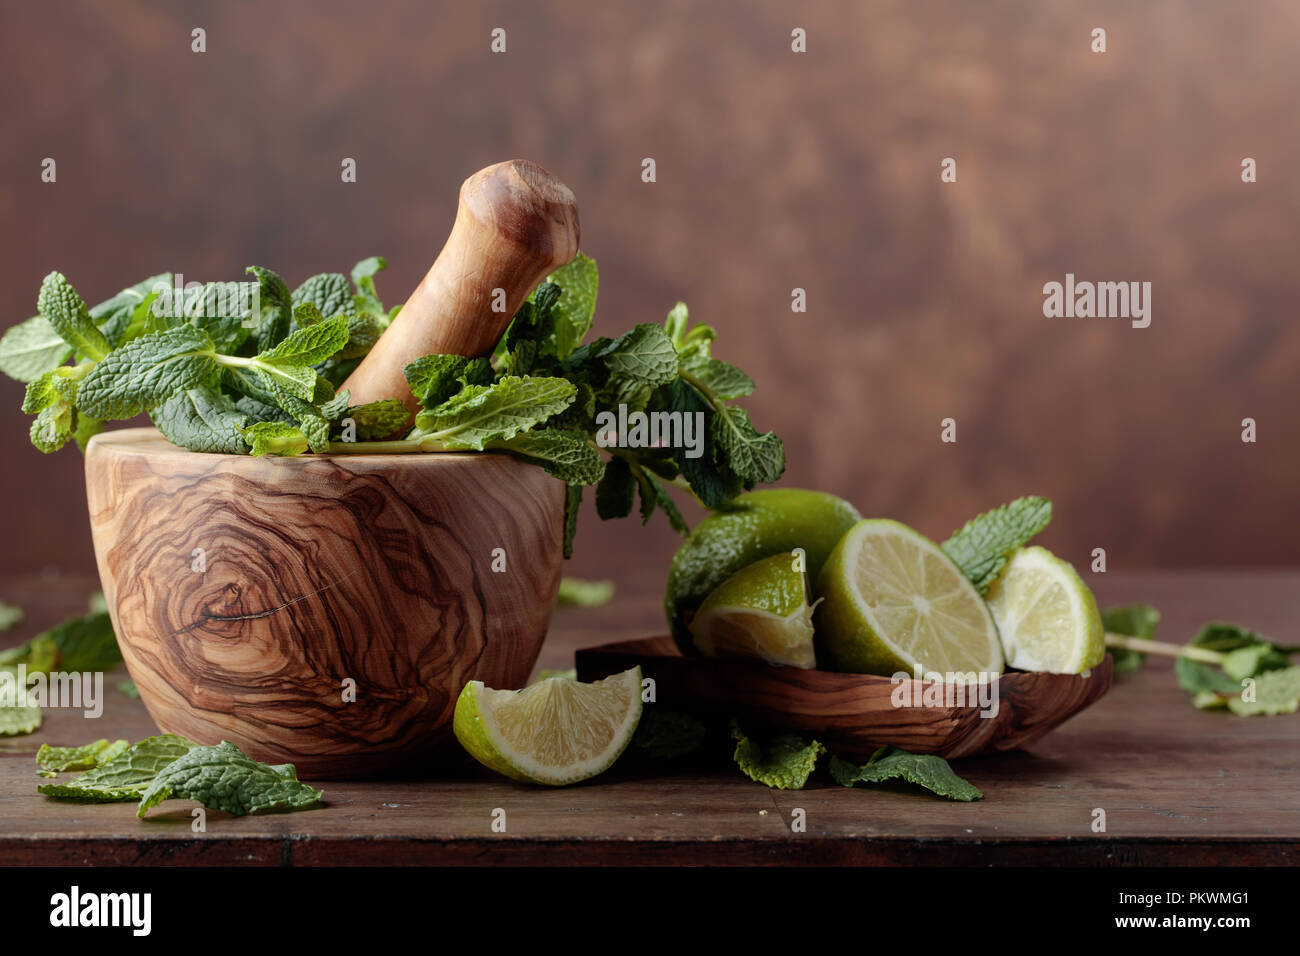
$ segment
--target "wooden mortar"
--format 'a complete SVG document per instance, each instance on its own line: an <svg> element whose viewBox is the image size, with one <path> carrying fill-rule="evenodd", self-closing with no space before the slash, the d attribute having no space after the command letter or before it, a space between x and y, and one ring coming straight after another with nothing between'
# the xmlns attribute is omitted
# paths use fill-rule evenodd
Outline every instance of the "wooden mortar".
<svg viewBox="0 0 1300 956"><path fill-rule="evenodd" d="M295 763L304 778L325 779L429 771L459 752L450 728L457 694L474 678L494 687L521 687L534 666L547 630L561 575L564 485L538 468L502 454L314 455L279 459L195 453L173 446L151 427L97 434L86 452L87 495L98 568L126 665L159 728L211 745L229 739L259 761ZM345 384L356 403L395 396L415 407L400 367L427 352L486 355L537 282L576 254L579 236L576 206L568 189L535 164L515 160L479 171L462 185L457 220L441 254L381 340ZM492 311L494 289L505 289L507 312Z"/></svg>

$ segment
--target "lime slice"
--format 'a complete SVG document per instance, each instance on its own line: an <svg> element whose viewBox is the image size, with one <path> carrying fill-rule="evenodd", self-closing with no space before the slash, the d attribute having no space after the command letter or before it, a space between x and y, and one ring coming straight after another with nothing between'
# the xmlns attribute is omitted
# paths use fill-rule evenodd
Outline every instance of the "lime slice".
<svg viewBox="0 0 1300 956"><path fill-rule="evenodd" d="M1076 674L1098 665L1105 656L1104 630L1094 597L1071 565L1040 546L1019 549L1013 556L1002 576L989 588L987 600L998 626L1008 666L1024 670Z"/></svg>
<svg viewBox="0 0 1300 956"><path fill-rule="evenodd" d="M665 610L673 636L684 653L695 653L690 626L692 617L706 597L729 577L757 560L799 548L804 549L809 580L814 581L838 540L861 517L851 503L827 493L801 489L766 489L740 495L724 510L713 512L699 522L674 556L666 585Z"/></svg>
<svg viewBox="0 0 1300 956"><path fill-rule="evenodd" d="M901 671L937 672L944 675L999 674L1003 668L1003 656L994 621L983 599L956 565L936 544L903 524L882 518L858 522L834 549L820 576L818 592L825 602L817 609L818 658L839 670L886 675Z"/></svg>
<svg viewBox="0 0 1300 956"><path fill-rule="evenodd" d="M707 597L694 617L690 626L696 648L706 657L746 658L802 668L815 668L814 634L804 572L794 569L793 555L786 553L772 556L749 565L727 579Z"/></svg>
<svg viewBox="0 0 1300 956"><path fill-rule="evenodd" d="M639 666L588 685L565 677L549 677L519 691L488 689L480 680L467 683L455 705L453 732L469 754L485 766L517 781L556 786L574 783L594 776L609 768L630 742L641 715L641 672Z"/></svg>

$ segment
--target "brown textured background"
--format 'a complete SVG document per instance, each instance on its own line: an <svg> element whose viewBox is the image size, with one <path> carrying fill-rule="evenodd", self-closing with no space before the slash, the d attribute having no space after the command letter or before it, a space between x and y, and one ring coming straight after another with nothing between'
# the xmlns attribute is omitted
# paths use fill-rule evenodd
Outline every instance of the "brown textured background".
<svg viewBox="0 0 1300 956"><path fill-rule="evenodd" d="M598 334L659 318L679 297L722 334L719 354L748 370L760 385L749 405L756 423L784 436L790 463L783 484L825 488L940 537L975 511L1025 492L1051 495L1058 514L1045 542L1079 564L1105 546L1111 566L1266 565L1300 561L1300 383L1296 89L1300 89L1300 11L1288 2L1095 4L997 3L334 3L7 3L0 52L3 104L0 288L7 324L31 315L42 275L59 267L92 302L161 269L204 280L237 278L249 262L280 270L291 283L378 252L390 258L380 292L399 302L432 262L452 220L459 181L485 164L518 155L540 161L574 188L582 209L584 247L602 266ZM27 445L18 384L0 384L4 570L93 568L78 452L44 457ZM1041 286L1071 271L1081 279L1152 281L1153 325L1144 331L1117 320L1044 319ZM623 577L667 561L676 540L659 521L647 532L628 521L601 525L586 513L571 573ZM1088 52L1092 27L1108 28L1109 53ZM1260 183L1240 183L1241 157L1258 160ZM941 418L958 419L958 444L939 443ZM790 53L791 27L807 28L809 53ZM508 54L489 53L489 31L507 28ZM1259 421L1258 445L1238 440L1244 416ZM957 158L958 183L940 184L939 161ZM191 27L207 28L208 53L190 53ZM793 286L808 289L808 314L789 311ZM44 156L57 158L58 184L38 181ZM340 183L342 157L358 159L358 183ZM644 156L658 160L658 183L639 181Z"/></svg>

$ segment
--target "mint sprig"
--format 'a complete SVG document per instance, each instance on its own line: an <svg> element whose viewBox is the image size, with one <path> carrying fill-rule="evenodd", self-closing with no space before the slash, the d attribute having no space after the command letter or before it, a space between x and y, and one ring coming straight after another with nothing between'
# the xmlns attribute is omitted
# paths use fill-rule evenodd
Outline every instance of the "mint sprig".
<svg viewBox="0 0 1300 956"><path fill-rule="evenodd" d="M398 309L385 310L374 281L387 264L380 256L361 260L349 273L322 271L291 290L280 275L260 266L247 268L259 291L256 310L237 283L214 282L186 295L173 294L171 273L150 276L90 309L61 272L47 275L38 298L39 314L9 330L0 341L0 369L28 385L22 408L34 417L30 440L47 453L75 439L82 448L104 423L148 413L169 441L196 452L262 455L479 452L510 454L566 482L565 552L570 553L582 488L595 484L601 517L639 515L644 523L659 511L683 535L689 529L669 489L680 488L714 509L757 484L775 481L785 468L784 446L772 432L761 433L735 400L752 394L754 383L745 373L710 354L718 334L710 325L691 325L686 305L678 303L661 324L641 322L620 336L584 341L593 325L599 280L595 261L581 254L538 286L519 310L490 357L424 355L403 370L421 408L413 421L397 398L352 407L337 388L387 329ZM639 416L670 416L693 429L677 431L679 448L612 433L602 423Z"/></svg>

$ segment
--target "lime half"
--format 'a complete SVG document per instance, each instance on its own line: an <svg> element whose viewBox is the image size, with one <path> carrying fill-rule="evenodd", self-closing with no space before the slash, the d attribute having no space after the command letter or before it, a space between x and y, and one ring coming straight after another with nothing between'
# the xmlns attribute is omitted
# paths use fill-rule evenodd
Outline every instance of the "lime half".
<svg viewBox="0 0 1300 956"><path fill-rule="evenodd" d="M1105 655L1104 630L1095 599L1072 566L1041 547L1022 548L1014 554L1002 576L990 587L987 600L998 626L1008 666L1024 670L1076 674L1100 664Z"/></svg>
<svg viewBox="0 0 1300 956"><path fill-rule="evenodd" d="M985 602L959 568L936 544L905 525L887 519L869 519L857 523L836 546L819 577L818 595L825 600L816 613L819 659L837 669L860 673L889 674L917 669L946 675L999 674L1003 668L1003 657L996 626Z"/></svg>
<svg viewBox="0 0 1300 956"><path fill-rule="evenodd" d="M805 574L795 568L795 557L789 553L772 556L744 567L712 591L701 605L690 626L696 648L706 657L746 658L803 668L816 667L812 610L808 604Z"/></svg>
<svg viewBox="0 0 1300 956"><path fill-rule="evenodd" d="M641 671L638 667L589 684L562 677L549 677L518 691L489 689L480 681L470 681L460 694L455 709L452 729L468 753L485 766L518 781L556 786L574 783L594 776L609 768L630 742L641 715Z"/></svg>

